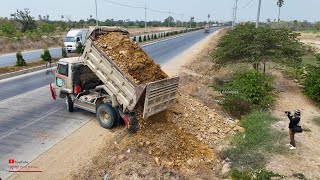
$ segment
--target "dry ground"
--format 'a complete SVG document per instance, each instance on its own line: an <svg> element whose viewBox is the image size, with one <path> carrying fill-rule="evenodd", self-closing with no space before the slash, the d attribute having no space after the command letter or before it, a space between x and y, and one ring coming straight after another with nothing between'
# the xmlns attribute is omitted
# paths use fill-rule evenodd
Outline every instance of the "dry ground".
<svg viewBox="0 0 320 180"><path fill-rule="evenodd" d="M315 51L319 53L320 53L320 33L301 33L301 36L299 38L301 41L302 42L306 44L311 46L311 47L315 48Z"/></svg>
<svg viewBox="0 0 320 180"><path fill-rule="evenodd" d="M288 132L288 125L289 121L284 112L289 110L292 111L296 109L300 109L302 113L301 122L302 127L307 130L301 134L296 134L296 138L297 150L287 150L291 152L287 155L277 155L272 158L267 166L267 169L278 173L287 176L285 179L295 179L292 174L303 173L307 179L320 179L320 144L318 143L320 138L320 127L313 123L312 118L320 116L320 109L316 107L315 103L305 97L302 93L301 89L298 84L290 80L284 78L280 72L273 72L277 77L277 85L278 95L276 104L272 112L280 121L273 126L281 132ZM289 136L288 139L286 143L289 143Z"/></svg>
<svg viewBox="0 0 320 180"><path fill-rule="evenodd" d="M50 37L45 36L40 40L23 39L19 42L15 42L9 41L2 37L0 37L0 55L2 54L11 53L15 53L18 51L27 51L40 49L58 47L62 47L63 45L63 40L67 33L66 31L65 33L61 33L57 35ZM144 34L149 33L156 33L168 31L179 30L182 28L175 27L171 28L167 27L148 27L146 32L144 28L129 28L128 31L129 31L131 35L135 35L135 36Z"/></svg>
<svg viewBox="0 0 320 180"><path fill-rule="evenodd" d="M227 138L233 135L240 129L234 121L230 121L229 118L221 116L209 103L205 103L201 98L196 98L184 91L184 87L188 84L187 77L182 74L180 92L176 106L145 121L140 121L140 129L137 134L131 135L126 132L123 127L118 127L110 131L100 128L94 120L90 122L32 162L31 165L36 165L44 170L44 173L34 174L15 175L11 179L98 179L107 175L110 179L221 179L225 174L224 166L225 162L219 158L217 154L225 143ZM200 50L200 55L191 50L189 56L190 60L186 62L199 61L209 61L210 57L204 54L213 49L216 40L223 35L224 31L214 34L193 47L193 49L201 46ZM208 95L204 92L211 92L206 85L200 85L203 95ZM176 66L182 67L183 63L177 60ZM174 73L174 71L168 71L164 69L167 73ZM186 68L175 68L179 71ZM208 66L201 66L205 70ZM198 87L199 83L194 85ZM193 66L192 63L188 67Z"/></svg>

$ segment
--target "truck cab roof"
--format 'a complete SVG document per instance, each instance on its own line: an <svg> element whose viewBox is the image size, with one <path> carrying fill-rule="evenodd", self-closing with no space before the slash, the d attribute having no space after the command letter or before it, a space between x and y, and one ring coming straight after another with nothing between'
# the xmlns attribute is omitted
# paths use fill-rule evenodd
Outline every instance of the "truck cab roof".
<svg viewBox="0 0 320 180"><path fill-rule="evenodd" d="M70 64L74 64L79 63L79 58L81 57L71 57L69 58L64 58L59 60L59 62Z"/></svg>

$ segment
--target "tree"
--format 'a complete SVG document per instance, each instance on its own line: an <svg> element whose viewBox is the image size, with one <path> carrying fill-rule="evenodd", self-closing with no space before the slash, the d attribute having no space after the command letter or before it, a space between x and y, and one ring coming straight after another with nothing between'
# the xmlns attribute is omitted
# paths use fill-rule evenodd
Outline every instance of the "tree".
<svg viewBox="0 0 320 180"><path fill-rule="evenodd" d="M22 28L21 31L24 32L29 30L30 31L34 30L35 28L36 30L36 24L34 19L30 14L30 13L29 9L25 8L27 9L24 9L24 11L20 10L16 10L18 11L14 14L14 16L18 22L20 22L22 24Z"/></svg>
<svg viewBox="0 0 320 180"><path fill-rule="evenodd" d="M16 60L17 58L16 62L16 66L25 66L26 64L26 63L21 53L22 52L17 52L16 55Z"/></svg>
<svg viewBox="0 0 320 180"><path fill-rule="evenodd" d="M164 21L164 25L165 25L169 26L169 22L170 22L170 27L174 26L174 18L171 16L167 17Z"/></svg>
<svg viewBox="0 0 320 180"><path fill-rule="evenodd" d="M48 49L45 49L44 52L44 54L41 54L40 58L41 57L43 61L52 61L52 59L50 53Z"/></svg>
<svg viewBox="0 0 320 180"><path fill-rule="evenodd" d="M76 48L76 52L79 54L82 54L84 50L83 47L84 46L80 43L79 43Z"/></svg>
<svg viewBox="0 0 320 180"><path fill-rule="evenodd" d="M8 37L11 37L15 35L16 31L15 27L14 27L13 23L6 19L3 19L0 23L0 32L2 32L2 34Z"/></svg>
<svg viewBox="0 0 320 180"><path fill-rule="evenodd" d="M55 26L52 24L46 23L48 22L44 22L39 25L39 30L42 32L47 33L51 33L55 31Z"/></svg>
<svg viewBox="0 0 320 180"><path fill-rule="evenodd" d="M305 52L305 49L303 45L298 39L299 34L293 32L289 30L281 29L274 29L267 27L263 27L255 28L253 24L246 25L237 26L234 30L230 31L224 36L220 39L217 46L219 48L212 54L218 64L222 65L232 63L244 62L252 64L256 70L259 70L259 65L261 62L265 73L265 66L268 61L271 61L281 63L295 67L297 67L301 64L302 58Z"/></svg>
<svg viewBox="0 0 320 180"><path fill-rule="evenodd" d="M134 36L133 41L136 41L136 36Z"/></svg>
<svg viewBox="0 0 320 180"><path fill-rule="evenodd" d="M143 37L139 36L139 42L142 42L142 38Z"/></svg>
<svg viewBox="0 0 320 180"><path fill-rule="evenodd" d="M280 18L281 8L283 6L284 2L284 0L278 0L277 2L278 8L279 6L278 18L278 22L280 22Z"/></svg>

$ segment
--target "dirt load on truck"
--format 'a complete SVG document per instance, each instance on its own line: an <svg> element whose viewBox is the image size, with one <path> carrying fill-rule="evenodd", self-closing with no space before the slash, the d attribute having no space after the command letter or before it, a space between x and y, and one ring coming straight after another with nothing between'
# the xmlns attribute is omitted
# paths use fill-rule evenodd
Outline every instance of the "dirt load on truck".
<svg viewBox="0 0 320 180"><path fill-rule="evenodd" d="M103 50L106 55L111 58L114 63L134 82L139 85L140 84L162 80L168 78L168 75L161 70L160 65L154 63L154 62L142 49L137 43L132 41L120 32L111 32L106 34L98 36L95 42L97 46L100 50Z"/></svg>

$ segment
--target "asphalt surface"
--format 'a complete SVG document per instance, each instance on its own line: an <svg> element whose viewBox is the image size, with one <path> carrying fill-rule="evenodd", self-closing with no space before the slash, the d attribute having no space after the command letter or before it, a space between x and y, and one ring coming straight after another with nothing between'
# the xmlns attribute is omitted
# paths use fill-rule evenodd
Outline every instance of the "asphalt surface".
<svg viewBox="0 0 320 180"><path fill-rule="evenodd" d="M4 80L0 80L0 172L0 178L5 179L14 173L8 172L12 164L8 164L8 159L13 159L17 162L13 165L19 166L23 166L30 162L49 149L57 143L72 133L86 123L95 117L95 115L81 110L71 113L67 112L64 100L53 101L50 93L48 84L54 81L53 75L45 75L45 70ZM209 35L201 31L170 39L144 45L143 48L158 64L163 65L189 48ZM217 30L212 28L210 34ZM41 170L41 166L36 169L31 170Z"/></svg>
<svg viewBox="0 0 320 180"><path fill-rule="evenodd" d="M32 62L36 61L41 60L40 56L44 53L43 50L34 50L32 51L22 52L23 58L24 58L26 62ZM8 54L0 55L0 67L14 66L16 63L16 54L12 53ZM52 57L53 58L58 58L62 56L61 48L51 48L49 50Z"/></svg>

